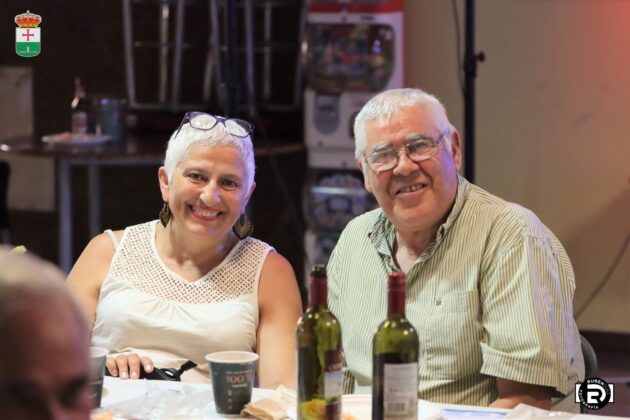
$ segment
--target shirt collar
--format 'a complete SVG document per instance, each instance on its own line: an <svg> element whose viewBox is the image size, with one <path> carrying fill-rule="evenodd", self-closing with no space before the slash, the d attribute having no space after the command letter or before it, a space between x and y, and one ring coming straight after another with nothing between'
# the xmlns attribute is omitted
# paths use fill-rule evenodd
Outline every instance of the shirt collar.
<svg viewBox="0 0 630 420"><path fill-rule="evenodd" d="M396 232L394 226L389 220L383 211L381 210L376 220L368 232L368 236L375 247L380 254L391 258ZM452 227L460 214L466 200L467 195L471 185L465 178L458 174L458 183L455 201L447 218L439 227L435 239L427 249L427 251L435 249L442 241L445 236Z"/></svg>

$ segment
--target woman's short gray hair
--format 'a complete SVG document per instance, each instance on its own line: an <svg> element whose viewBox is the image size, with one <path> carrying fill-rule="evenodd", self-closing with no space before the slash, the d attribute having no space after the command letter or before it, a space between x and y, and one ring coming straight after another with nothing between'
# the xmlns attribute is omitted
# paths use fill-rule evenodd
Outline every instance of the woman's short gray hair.
<svg viewBox="0 0 630 420"><path fill-rule="evenodd" d="M404 108L421 105L433 107L443 118L445 126L441 128L448 151L452 154L451 140L450 136L454 130L454 128L447 119L445 107L436 97L420 89L414 88L403 88L401 89L393 89L382 92L370 99L363 107L357 115L354 124L355 146L355 157L357 160L364 161L364 157L367 139L365 129L366 124L371 121L378 118L391 116Z"/></svg>
<svg viewBox="0 0 630 420"><path fill-rule="evenodd" d="M255 164L253 147L251 135L243 138L232 136L220 121L212 129L204 130L194 128L188 123L182 125L180 130L173 133L168 142L164 163L167 173L169 181L172 181L172 177L175 170L181 161L185 159L191 148L198 146L214 147L221 146L232 147L237 151L244 168L245 174L245 192L253 185L255 173Z"/></svg>

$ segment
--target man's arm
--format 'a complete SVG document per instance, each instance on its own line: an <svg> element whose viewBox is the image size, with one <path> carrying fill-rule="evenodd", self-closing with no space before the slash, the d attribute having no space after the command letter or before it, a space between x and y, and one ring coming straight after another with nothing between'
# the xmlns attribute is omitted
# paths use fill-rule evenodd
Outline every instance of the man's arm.
<svg viewBox="0 0 630 420"><path fill-rule="evenodd" d="M501 378L496 378L499 396L494 402L490 404L490 407L501 408L513 408L522 403L547 410L551 409L551 400L552 388L513 381Z"/></svg>
<svg viewBox="0 0 630 420"><path fill-rule="evenodd" d="M530 212L522 211L521 215L528 230L520 233L517 228L512 235L513 240L500 247L481 283L482 321L487 334L482 342L483 364L480 373L497 378L498 399L493 402L492 406L511 407L521 402L548 409L551 404L551 397L558 398L569 394L577 378L574 361L581 359L580 349L575 340L577 329L572 318L572 309L574 278L569 261L560 244ZM510 231L510 223L505 222L501 232Z"/></svg>

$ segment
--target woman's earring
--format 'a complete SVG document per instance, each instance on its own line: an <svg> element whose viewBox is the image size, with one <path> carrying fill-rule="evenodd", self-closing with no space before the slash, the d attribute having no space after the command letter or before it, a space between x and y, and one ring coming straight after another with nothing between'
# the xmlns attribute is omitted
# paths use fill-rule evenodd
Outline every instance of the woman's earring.
<svg viewBox="0 0 630 420"><path fill-rule="evenodd" d="M171 210L167 202L165 202L159 214L159 219L161 223L164 227L166 227L170 220L172 216Z"/></svg>
<svg viewBox="0 0 630 420"><path fill-rule="evenodd" d="M236 236L241 240L245 239L253 233L254 227L252 222L247 219L245 213L242 213L232 229Z"/></svg>

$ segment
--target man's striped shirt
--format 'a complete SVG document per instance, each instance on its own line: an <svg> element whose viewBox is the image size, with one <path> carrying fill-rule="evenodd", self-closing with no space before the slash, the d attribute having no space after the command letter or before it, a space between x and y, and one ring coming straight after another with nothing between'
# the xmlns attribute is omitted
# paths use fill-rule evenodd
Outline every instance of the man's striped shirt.
<svg viewBox="0 0 630 420"><path fill-rule="evenodd" d="M407 273L406 315L417 330L420 340L419 373L419 397L430 401L487 406L498 397L495 377L526 383L553 387L555 410L579 411L579 405L573 401L574 384L584 378L584 367L579 334L573 315L574 274L566 252L556 237L531 211L498 198L460 177L455 202L447 220L440 226L436 237ZM387 294L386 282L388 273L399 270L394 263L392 253L396 230L380 208L355 218L348 224L341 236L328 265L329 291L329 306L341 323L344 352L348 368L360 386L370 385L372 373L372 337L379 324L386 318Z"/></svg>

